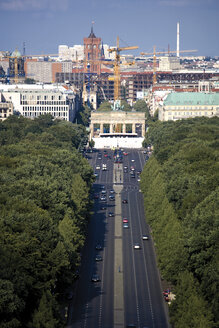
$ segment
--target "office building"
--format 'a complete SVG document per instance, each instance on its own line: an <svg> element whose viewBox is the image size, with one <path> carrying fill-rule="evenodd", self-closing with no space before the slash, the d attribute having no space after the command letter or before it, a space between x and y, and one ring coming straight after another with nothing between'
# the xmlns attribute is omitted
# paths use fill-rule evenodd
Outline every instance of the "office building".
<svg viewBox="0 0 219 328"><path fill-rule="evenodd" d="M50 114L56 119L64 120L73 122L75 116L78 109L78 97L73 91L62 86L52 85L37 84L33 85L0 85L0 91L6 102L10 102L13 104L14 110L24 117L32 118L32 119L45 114Z"/></svg>

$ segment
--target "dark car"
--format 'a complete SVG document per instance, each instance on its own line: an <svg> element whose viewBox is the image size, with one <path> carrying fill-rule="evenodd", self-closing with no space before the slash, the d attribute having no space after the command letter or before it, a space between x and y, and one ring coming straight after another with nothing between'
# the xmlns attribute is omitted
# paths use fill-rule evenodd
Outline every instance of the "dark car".
<svg viewBox="0 0 219 328"><path fill-rule="evenodd" d="M128 200L127 199L123 199L122 202L123 204L127 204L128 202Z"/></svg>
<svg viewBox="0 0 219 328"><path fill-rule="evenodd" d="M72 300L73 296L73 292L69 291L71 292L67 292L66 297L67 300Z"/></svg>
<svg viewBox="0 0 219 328"><path fill-rule="evenodd" d="M108 215L109 217L113 217L114 215L114 213L113 212L109 212Z"/></svg>
<svg viewBox="0 0 219 328"><path fill-rule="evenodd" d="M102 246L100 244L96 244L96 245L95 249L98 250L102 250Z"/></svg>
<svg viewBox="0 0 219 328"><path fill-rule="evenodd" d="M114 201L115 200L115 196L113 195L109 195L109 200Z"/></svg>
<svg viewBox="0 0 219 328"><path fill-rule="evenodd" d="M98 254L95 256L95 261L100 262L98 261L102 261L102 256Z"/></svg>
<svg viewBox="0 0 219 328"><path fill-rule="evenodd" d="M93 274L91 280L93 282L99 282L100 280L100 279L99 275L95 274Z"/></svg>

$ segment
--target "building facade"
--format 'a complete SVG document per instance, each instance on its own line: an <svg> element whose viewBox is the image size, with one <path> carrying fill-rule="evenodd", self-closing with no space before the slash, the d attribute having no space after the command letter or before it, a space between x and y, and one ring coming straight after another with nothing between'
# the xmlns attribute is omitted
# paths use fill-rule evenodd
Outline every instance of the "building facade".
<svg viewBox="0 0 219 328"><path fill-rule="evenodd" d="M101 38L97 38L94 33L93 31L93 27L92 26L91 31L91 32L88 38L84 38L84 72L88 72L92 74L100 74L101 70L101 65L100 61L101 57ZM89 64L89 69L88 67Z"/></svg>
<svg viewBox="0 0 219 328"><path fill-rule="evenodd" d="M164 100L162 104L159 109L159 120L164 121L185 119L204 116L207 117L219 116L219 93L214 93L192 92L171 92Z"/></svg>
<svg viewBox="0 0 219 328"><path fill-rule="evenodd" d="M23 85L19 88L15 86L11 85L0 85L0 90L6 102L12 102L14 109L14 111L19 112L22 116L33 119L41 115L50 114L56 119L64 120L73 122L78 108L78 100L76 94L72 90L68 90L63 87L59 86L47 85Z"/></svg>
<svg viewBox="0 0 219 328"><path fill-rule="evenodd" d="M0 93L0 121L2 121L6 119L11 115L13 115L13 103L11 102L7 102L4 97L2 93Z"/></svg>
<svg viewBox="0 0 219 328"><path fill-rule="evenodd" d="M159 58L159 70L162 71L169 71L176 70L180 69L181 65L180 64L180 59L179 57L171 56L164 56Z"/></svg>

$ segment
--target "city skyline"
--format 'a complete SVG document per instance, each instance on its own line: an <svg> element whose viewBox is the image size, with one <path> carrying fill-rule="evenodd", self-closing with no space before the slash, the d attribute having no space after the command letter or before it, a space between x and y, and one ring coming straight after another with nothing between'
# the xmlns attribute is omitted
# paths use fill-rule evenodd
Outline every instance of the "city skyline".
<svg viewBox="0 0 219 328"><path fill-rule="evenodd" d="M168 0L113 0L109 2L102 0L89 0L76 1L65 0L61 2L57 0L0 0L0 26L2 32L0 51L13 51L16 47L22 54L24 41L26 45L26 54L33 54L58 53L58 46L64 44L71 46L78 44L83 44L83 38L89 35L92 23L94 20L94 31L96 36L101 38L104 43L115 47L117 34L119 36L121 46L136 45L140 48L130 52L137 56L141 52L151 52L155 44L158 51L167 50L169 44L171 50L176 50L177 22L180 21L180 50L191 49L198 49L196 55L219 56L219 44L217 40L219 6L218 0Z"/></svg>

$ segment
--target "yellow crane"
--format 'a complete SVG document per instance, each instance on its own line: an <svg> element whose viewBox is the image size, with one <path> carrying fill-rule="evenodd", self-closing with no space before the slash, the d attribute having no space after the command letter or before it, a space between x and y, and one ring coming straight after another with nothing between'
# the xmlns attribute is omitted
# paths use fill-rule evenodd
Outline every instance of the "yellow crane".
<svg viewBox="0 0 219 328"><path fill-rule="evenodd" d="M141 55L149 56L153 55L153 85L156 84L157 80L156 82L156 64L157 60L156 56L162 54L168 54L168 55L170 54L177 53L177 51L170 51L169 49L166 51L162 51L156 52L156 46L154 46L154 49L153 53L147 53L141 52ZM198 51L196 50L182 50L178 52L182 53L193 53Z"/></svg>
<svg viewBox="0 0 219 328"><path fill-rule="evenodd" d="M117 43L116 47L109 49L109 51L110 53L115 52L114 71L114 101L117 101L119 98L120 94L119 90L120 92L120 52L126 50L131 50L138 49L138 46L123 47L119 47L119 37L117 37Z"/></svg>

